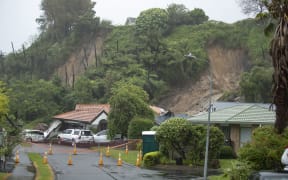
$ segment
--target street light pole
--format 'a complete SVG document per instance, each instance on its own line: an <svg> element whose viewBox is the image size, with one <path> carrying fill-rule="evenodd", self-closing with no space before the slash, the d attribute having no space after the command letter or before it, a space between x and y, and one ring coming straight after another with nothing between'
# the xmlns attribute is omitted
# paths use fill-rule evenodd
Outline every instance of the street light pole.
<svg viewBox="0 0 288 180"><path fill-rule="evenodd" d="M212 104L211 106L212 92L212 80L211 67L209 63L209 87L210 85L209 90L209 100L208 117L207 127L206 138L205 154L204 171L204 180L207 180L207 175L208 163L209 145L210 129L210 118L211 110ZM183 56L186 57L194 59L196 59L198 58L191 53L188 54Z"/></svg>
<svg viewBox="0 0 288 180"><path fill-rule="evenodd" d="M209 94L209 100L208 117L207 128L206 137L206 141L205 154L204 171L204 180L207 180L207 176L208 162L209 143L210 129L210 121L211 107L212 91L212 82L211 67L209 67L209 79L210 83Z"/></svg>

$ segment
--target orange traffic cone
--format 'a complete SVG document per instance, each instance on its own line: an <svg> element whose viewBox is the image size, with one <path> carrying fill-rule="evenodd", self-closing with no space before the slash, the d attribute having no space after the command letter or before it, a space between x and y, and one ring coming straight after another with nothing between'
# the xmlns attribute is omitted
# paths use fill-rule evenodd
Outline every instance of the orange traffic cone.
<svg viewBox="0 0 288 180"><path fill-rule="evenodd" d="M15 163L19 163L20 162L19 157L19 151L16 151L15 158Z"/></svg>
<svg viewBox="0 0 288 180"><path fill-rule="evenodd" d="M103 161L102 152L100 152L100 158L98 164L100 166L104 165Z"/></svg>
<svg viewBox="0 0 288 180"><path fill-rule="evenodd" d="M47 156L47 152L45 152L43 156L43 161L42 159L43 164L47 164L48 163Z"/></svg>
<svg viewBox="0 0 288 180"><path fill-rule="evenodd" d="M110 149L109 144L106 150L106 157L110 157Z"/></svg>
<svg viewBox="0 0 288 180"><path fill-rule="evenodd" d="M53 153L52 148L52 144L50 142L48 153L50 155L54 154Z"/></svg>
<svg viewBox="0 0 288 180"><path fill-rule="evenodd" d="M136 166L139 167L140 166L139 153L137 153Z"/></svg>
<svg viewBox="0 0 288 180"><path fill-rule="evenodd" d="M121 153L119 153L118 159L117 166L122 166L122 164Z"/></svg>
<svg viewBox="0 0 288 180"><path fill-rule="evenodd" d="M76 143L74 143L73 154L73 155L77 155L77 152Z"/></svg>
<svg viewBox="0 0 288 180"><path fill-rule="evenodd" d="M68 163L66 164L71 165L73 165L72 159L72 155L70 154L69 153Z"/></svg>
<svg viewBox="0 0 288 180"><path fill-rule="evenodd" d="M126 142L126 147L125 152L126 156L128 153L128 144Z"/></svg>
<svg viewBox="0 0 288 180"><path fill-rule="evenodd" d="M140 149L139 154L139 162L141 165L142 161L142 151Z"/></svg>

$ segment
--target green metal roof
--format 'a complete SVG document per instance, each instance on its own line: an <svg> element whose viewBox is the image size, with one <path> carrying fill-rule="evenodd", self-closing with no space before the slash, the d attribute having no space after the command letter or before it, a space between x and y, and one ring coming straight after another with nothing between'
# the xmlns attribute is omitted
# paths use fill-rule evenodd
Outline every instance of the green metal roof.
<svg viewBox="0 0 288 180"><path fill-rule="evenodd" d="M219 110L214 111L210 113L210 123L213 124L266 124L274 124L276 118L275 111L272 111L266 108L253 104L242 104L244 105L239 104L232 107L226 108ZM188 118L188 121L190 121L193 123L203 123L203 124L208 122L208 112L205 112L205 113Z"/></svg>

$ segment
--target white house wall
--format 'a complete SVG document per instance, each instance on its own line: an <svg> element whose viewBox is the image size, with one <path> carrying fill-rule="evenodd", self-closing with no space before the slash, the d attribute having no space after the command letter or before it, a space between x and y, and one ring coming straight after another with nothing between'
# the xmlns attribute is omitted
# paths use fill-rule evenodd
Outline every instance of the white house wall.
<svg viewBox="0 0 288 180"><path fill-rule="evenodd" d="M91 125L94 126L98 126L99 122L104 119L107 121L107 114L103 112L102 112L100 116L99 115L97 119L93 121Z"/></svg>

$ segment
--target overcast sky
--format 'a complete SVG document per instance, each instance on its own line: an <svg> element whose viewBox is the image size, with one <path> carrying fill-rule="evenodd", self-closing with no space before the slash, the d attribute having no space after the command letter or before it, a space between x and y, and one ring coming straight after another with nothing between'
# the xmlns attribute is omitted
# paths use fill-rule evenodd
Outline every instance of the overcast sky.
<svg viewBox="0 0 288 180"><path fill-rule="evenodd" d="M211 0L95 0L96 4L95 9L96 15L103 19L111 20L114 25L121 25L125 23L127 17L137 17L141 11L151 8L157 7L166 9L170 3L182 4L191 10L195 8L199 8L203 9L210 20L222 21L228 23L233 23L248 17L242 13L240 8L238 5L236 0L217 0L219 1ZM28 45L37 37L38 29L38 24L34 21L41 15L40 6L41 0L0 0L0 20L1 24L0 33L0 50L5 53L12 52L11 43L12 41L16 50L20 48L23 44Z"/></svg>

